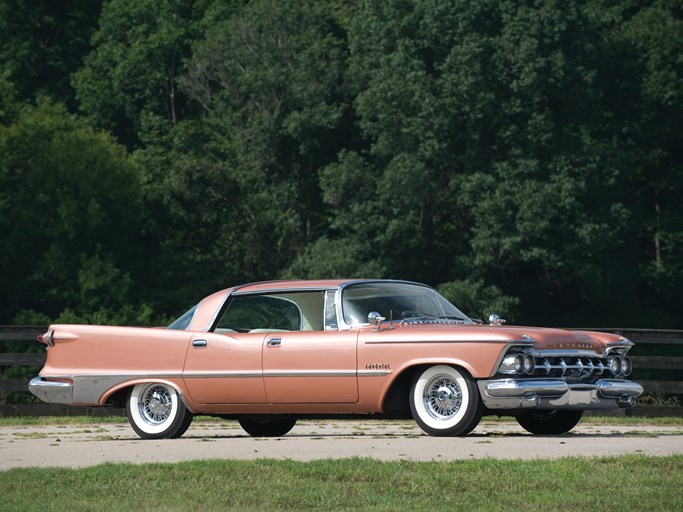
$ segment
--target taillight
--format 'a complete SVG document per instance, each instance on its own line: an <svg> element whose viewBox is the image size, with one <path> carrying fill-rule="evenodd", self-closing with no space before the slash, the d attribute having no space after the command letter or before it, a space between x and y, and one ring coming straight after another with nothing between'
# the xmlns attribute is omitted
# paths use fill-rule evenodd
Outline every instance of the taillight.
<svg viewBox="0 0 683 512"><path fill-rule="evenodd" d="M49 347L55 346L54 345L54 331L52 330L48 330L47 332L40 335L37 338L38 341L45 344Z"/></svg>

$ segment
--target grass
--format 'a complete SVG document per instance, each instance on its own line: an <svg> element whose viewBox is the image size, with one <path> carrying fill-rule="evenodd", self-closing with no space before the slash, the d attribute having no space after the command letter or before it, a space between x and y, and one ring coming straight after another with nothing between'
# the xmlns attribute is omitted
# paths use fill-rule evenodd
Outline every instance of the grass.
<svg viewBox="0 0 683 512"><path fill-rule="evenodd" d="M296 509L319 510L421 510L522 511L555 510L585 512L611 510L649 510L654 502L658 510L683 510L683 457L624 456L592 459L574 458L526 461L474 460L447 462L383 462L370 459L342 459L307 462L266 460L248 461L223 460L186 462L175 464L107 464L85 469L15 469L0 473L0 501L4 511L47 511L196 510L273 510Z"/></svg>

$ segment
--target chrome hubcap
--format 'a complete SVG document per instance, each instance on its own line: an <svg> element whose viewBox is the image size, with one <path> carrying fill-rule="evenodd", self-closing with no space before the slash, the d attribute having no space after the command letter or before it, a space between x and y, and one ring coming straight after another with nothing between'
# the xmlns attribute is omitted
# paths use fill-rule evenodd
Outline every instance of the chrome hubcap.
<svg viewBox="0 0 683 512"><path fill-rule="evenodd" d="M458 412L462 404L462 393L459 384L447 375L440 375L433 378L425 387L423 398L423 402L426 410L433 418L441 420L446 420L450 418Z"/></svg>
<svg viewBox="0 0 683 512"><path fill-rule="evenodd" d="M152 385L146 389L141 395L141 399L138 404L140 415L147 423L157 425L168 419L172 410L172 395L166 387L161 385Z"/></svg>

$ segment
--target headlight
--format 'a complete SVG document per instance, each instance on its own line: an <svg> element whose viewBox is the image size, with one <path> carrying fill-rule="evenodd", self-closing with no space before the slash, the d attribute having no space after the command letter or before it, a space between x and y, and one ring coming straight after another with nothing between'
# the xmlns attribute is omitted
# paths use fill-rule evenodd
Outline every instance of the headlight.
<svg viewBox="0 0 683 512"><path fill-rule="evenodd" d="M625 376L627 376L631 374L632 370L632 363L629 357L625 356L621 358L620 369L620 373Z"/></svg>
<svg viewBox="0 0 683 512"><path fill-rule="evenodd" d="M617 376L621 374L621 368L622 358L618 356L613 356L615 357L608 358L608 366L610 370L613 375Z"/></svg>
<svg viewBox="0 0 683 512"><path fill-rule="evenodd" d="M498 370L498 373L512 375L521 375L525 373L532 374L535 369L535 362L533 356L529 354L519 353L514 353L506 356L503 360Z"/></svg>
<svg viewBox="0 0 683 512"><path fill-rule="evenodd" d="M521 354L520 354L515 357L514 363L515 371L519 374L523 373L524 369L525 357Z"/></svg>

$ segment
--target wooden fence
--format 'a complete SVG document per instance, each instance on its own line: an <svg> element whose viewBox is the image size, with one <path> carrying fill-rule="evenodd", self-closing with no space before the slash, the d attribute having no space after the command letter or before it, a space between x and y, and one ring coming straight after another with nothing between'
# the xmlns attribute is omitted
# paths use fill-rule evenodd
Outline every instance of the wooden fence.
<svg viewBox="0 0 683 512"><path fill-rule="evenodd" d="M683 331L676 330L628 329L600 329L591 329L623 335L637 344L630 354L636 372L643 370L661 370L679 377L672 379L657 379L649 378L645 380L634 377L644 388L647 393L658 395L683 395L683 381L680 377L680 372L683 368L683 356L648 355L653 352L665 352L673 346L678 346L669 352L683 353ZM4 353L0 352L0 393L16 392L28 394L28 383L31 378L5 378L5 368L13 366L24 366L35 367L34 377L45 362L46 353ZM121 414L121 409L72 407L52 404L0 404L0 416L25 415L96 415ZM0 348L3 341L25 341L29 343L36 342L35 337L47 330L45 326L0 326ZM683 416L683 407L639 405L634 409L625 412L630 415L668 415Z"/></svg>

